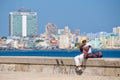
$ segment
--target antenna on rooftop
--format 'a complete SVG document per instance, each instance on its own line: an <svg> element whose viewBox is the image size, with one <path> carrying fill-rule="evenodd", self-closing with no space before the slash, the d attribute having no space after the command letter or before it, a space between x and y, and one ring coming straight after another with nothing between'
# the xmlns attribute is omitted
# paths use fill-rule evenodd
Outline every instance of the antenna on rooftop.
<svg viewBox="0 0 120 80"><path fill-rule="evenodd" d="M31 10L29 9L25 9L25 7L23 6L17 10L20 12L31 12Z"/></svg>

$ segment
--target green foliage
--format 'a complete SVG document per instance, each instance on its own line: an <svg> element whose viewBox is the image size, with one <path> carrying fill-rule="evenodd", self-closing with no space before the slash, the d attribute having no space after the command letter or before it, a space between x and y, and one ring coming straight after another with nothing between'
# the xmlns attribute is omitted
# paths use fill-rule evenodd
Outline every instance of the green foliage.
<svg viewBox="0 0 120 80"><path fill-rule="evenodd" d="M36 43L42 42L44 41L39 39L35 41L37 42Z"/></svg>
<svg viewBox="0 0 120 80"><path fill-rule="evenodd" d="M80 45L81 44L77 42L76 44L75 42L75 48L76 46L79 50Z"/></svg>
<svg viewBox="0 0 120 80"><path fill-rule="evenodd" d="M1 39L8 39L6 38L8 37L5 36L1 37Z"/></svg>

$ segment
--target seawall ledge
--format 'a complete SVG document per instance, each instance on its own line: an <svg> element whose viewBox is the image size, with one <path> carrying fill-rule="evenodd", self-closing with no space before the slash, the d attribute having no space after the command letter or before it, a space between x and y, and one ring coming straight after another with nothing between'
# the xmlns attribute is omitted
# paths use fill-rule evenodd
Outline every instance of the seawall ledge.
<svg viewBox="0 0 120 80"><path fill-rule="evenodd" d="M0 63L6 63L19 64L23 64L21 63L26 64L44 64L42 65L46 64L50 65L51 64L52 65L57 64L72 65L74 66L75 65L74 58L75 57L47 57L33 56L0 56ZM120 67L120 58L89 58L87 61L86 66L115 66Z"/></svg>
<svg viewBox="0 0 120 80"><path fill-rule="evenodd" d="M58 73L67 74L76 74L75 70L75 66L74 57L48 57L32 56L0 56L0 71L16 71L31 72L33 71L43 73L51 73L60 74ZM86 63L86 68L83 73L83 75L89 75L106 76L120 76L120 58L89 58Z"/></svg>

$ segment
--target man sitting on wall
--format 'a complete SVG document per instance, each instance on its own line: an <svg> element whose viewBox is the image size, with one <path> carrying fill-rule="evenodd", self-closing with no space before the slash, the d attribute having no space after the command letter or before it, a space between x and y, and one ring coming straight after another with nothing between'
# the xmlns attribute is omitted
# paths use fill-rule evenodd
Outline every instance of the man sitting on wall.
<svg viewBox="0 0 120 80"><path fill-rule="evenodd" d="M75 70L77 71L81 71L83 69L82 66L85 65L87 59L90 58L101 58L102 57L102 53L101 52L95 53L92 52L92 47L88 42L87 43L88 39L87 37L83 37L81 40L81 42L79 48L79 49L82 54L75 56L74 60L75 60L76 67Z"/></svg>

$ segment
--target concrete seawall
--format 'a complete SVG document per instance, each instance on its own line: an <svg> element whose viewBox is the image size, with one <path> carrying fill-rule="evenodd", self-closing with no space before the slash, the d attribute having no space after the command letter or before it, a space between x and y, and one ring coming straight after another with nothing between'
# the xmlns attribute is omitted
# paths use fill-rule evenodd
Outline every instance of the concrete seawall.
<svg viewBox="0 0 120 80"><path fill-rule="evenodd" d="M46 73L57 74L61 74L76 75L75 69L75 65L74 60L73 58L63 57L22 57L18 56L20 57L14 56L0 56L0 71L9 71L7 72L13 71L11 72L15 71L32 72ZM86 65L86 67L82 74L83 75L90 75L95 76L93 75L100 76L116 76L120 77L120 58L91 58L93 59L88 59Z"/></svg>

